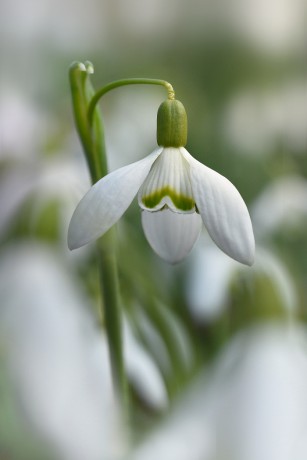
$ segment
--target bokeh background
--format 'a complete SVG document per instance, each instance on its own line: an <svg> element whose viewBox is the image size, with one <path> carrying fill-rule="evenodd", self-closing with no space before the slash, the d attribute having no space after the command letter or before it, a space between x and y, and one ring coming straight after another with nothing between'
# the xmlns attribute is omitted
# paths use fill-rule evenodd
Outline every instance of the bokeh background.
<svg viewBox="0 0 307 460"><path fill-rule="evenodd" d="M167 0L40 0L2 0L0 19L1 80L0 97L0 460L110 460L126 458L137 460L302 460L307 458L307 346L306 336L307 252L307 123L306 0ZM176 267L168 266L152 252L142 232L138 205L134 203L117 226L117 250L124 314L124 340L126 368L130 383L132 414L130 434L124 424L113 393L98 287L98 276L94 244L70 253L66 245L67 227L74 208L91 183L73 121L68 80L68 67L73 60L92 60L95 70L92 81L96 88L116 79L132 77L160 78L170 81L187 110L189 121L188 149L193 156L233 181L248 205L253 223L257 248L256 262L251 269L229 259L215 247L204 231L187 260ZM161 87L125 87L108 94L100 105L104 116L110 170L144 157L155 148L156 111L165 96Z"/></svg>

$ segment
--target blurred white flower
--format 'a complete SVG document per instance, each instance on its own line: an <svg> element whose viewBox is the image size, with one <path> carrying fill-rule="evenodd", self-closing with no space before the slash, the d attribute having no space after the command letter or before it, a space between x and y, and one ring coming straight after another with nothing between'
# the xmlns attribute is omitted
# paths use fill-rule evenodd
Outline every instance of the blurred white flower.
<svg viewBox="0 0 307 460"><path fill-rule="evenodd" d="M193 317L199 322L206 322L213 321L222 314L227 306L227 302L230 295L230 283L242 272L247 273L241 265L226 257L211 244L210 241L203 239L198 251L192 256L186 284L186 293L187 303ZM264 275L272 282L275 289L279 296L281 305L289 315L294 314L298 304L298 299L294 282L289 272L281 260L268 248L262 247L258 244L255 258L255 262L252 268L248 271L248 275L251 279L258 274Z"/></svg>
<svg viewBox="0 0 307 460"><path fill-rule="evenodd" d="M171 413L134 451L129 458L129 460L156 460L157 458L165 460L211 460L211 456L215 451L215 426L212 425L207 408L208 399L206 393L206 385L203 380L201 390L198 385L184 395L182 400L178 400Z"/></svg>
<svg viewBox="0 0 307 460"><path fill-rule="evenodd" d="M38 4L33 0L29 0L26 6L21 0L15 0L12 2L8 0L4 0L2 6L2 13L0 19L1 30L5 35L8 45L14 45L20 51L26 44L29 51L27 54L32 57L31 53L33 49L37 51L39 43L47 43L62 50L78 50L95 46L99 42L100 49L106 41L108 26L108 22L105 15L101 14L101 2L94 0L87 1L81 0L66 0L62 1L56 0L43 0ZM102 6L106 7L107 3L105 0ZM71 14L73 10L77 14Z"/></svg>
<svg viewBox="0 0 307 460"><path fill-rule="evenodd" d="M0 160L9 160L18 159L23 160L31 158L32 159L38 157L38 147L41 145L43 136L46 131L48 117L38 109L33 102L28 99L21 91L16 88L6 86L2 86L0 94Z"/></svg>
<svg viewBox="0 0 307 460"><path fill-rule="evenodd" d="M281 145L297 154L305 151L307 144L307 88L306 81L289 81L288 83L270 90L261 90L251 89L235 96L226 109L224 121L224 130L226 139L238 153L251 154L269 154L275 151L277 146Z"/></svg>
<svg viewBox="0 0 307 460"><path fill-rule="evenodd" d="M268 237L282 228L290 228L295 226L307 217L307 181L301 177L293 175L289 175L277 179L269 184L256 199L251 207L251 212L257 234L263 238Z"/></svg>
<svg viewBox="0 0 307 460"><path fill-rule="evenodd" d="M151 353L159 367L164 375L169 375L171 371L171 360L169 355L167 349L166 345L162 338L159 330L154 326L141 307L138 307L137 312L137 321L140 326L142 332L142 336Z"/></svg>
<svg viewBox="0 0 307 460"><path fill-rule="evenodd" d="M226 0L224 3L224 23L236 37L243 38L246 43L262 52L273 56L304 51L306 35L305 30L305 24L306 4L305 0L270 0L269 2L265 0Z"/></svg>
<svg viewBox="0 0 307 460"><path fill-rule="evenodd" d="M56 199L59 203L59 209L60 215L59 224L60 242L63 246L65 252L67 247L66 240L67 229L69 221L69 217L73 211L76 202L85 191L89 180L84 163L80 164L73 158L68 158L57 156L52 159L46 158L34 163L12 165L6 168L5 175L0 184L0 236L5 235L18 217L22 208L29 199L32 198L31 215L29 215L29 222L33 222L48 203Z"/></svg>
<svg viewBox="0 0 307 460"><path fill-rule="evenodd" d="M146 403L152 408L159 411L167 408L168 404L168 398L165 386L160 372L151 357L133 335L131 328L127 320L124 323L123 343L125 364L127 373L129 380L135 388L137 392Z"/></svg>
<svg viewBox="0 0 307 460"><path fill-rule="evenodd" d="M109 362L106 341L86 309L90 306L79 290L78 284L68 274L54 252L41 246L33 244L7 248L5 253L1 253L0 270L0 326L2 341L13 385L12 389L22 405L24 411L19 415L26 417L30 427L50 445L57 458L65 460L98 460L118 457L124 447L124 438L112 389Z"/></svg>
<svg viewBox="0 0 307 460"><path fill-rule="evenodd" d="M177 405L168 419L136 449L130 460L152 460L159 458L170 460L264 460L302 460L306 458L307 406L306 388L307 382L307 340L305 331L297 325L273 324L246 330L233 339L217 359L211 370L207 369L194 386Z"/></svg>
<svg viewBox="0 0 307 460"><path fill-rule="evenodd" d="M0 323L1 343L15 390L14 397L20 399L26 420L35 434L45 440L57 454L57 458L65 460L91 460L118 459L127 447L118 409L113 393L110 371L108 348L103 332L98 329L88 311L91 306L80 290L78 284L66 271L64 258L45 246L32 243L8 247L0 256ZM127 375L136 392L150 408L160 412L168 407L168 398L164 382L157 366L135 337L126 321L124 327L124 356Z"/></svg>
<svg viewBox="0 0 307 460"><path fill-rule="evenodd" d="M193 317L200 322L213 320L220 316L226 307L229 294L229 288L231 280L239 268L239 264L224 255L213 246L207 238L203 237L199 246L198 251L194 253L190 261L186 284L186 295L188 307Z"/></svg>
<svg viewBox="0 0 307 460"><path fill-rule="evenodd" d="M117 9L116 13L117 20L120 24L122 29L131 35L144 38L149 37L152 39L158 40L164 37L164 32L169 34L171 30L175 29L178 19L181 18L182 12L182 7L178 8L178 1L174 0L170 0L166 3L162 0L158 0L154 2L150 0L144 0L141 4L136 0L128 0L130 1L120 0L117 4ZM184 1L180 6L184 7ZM160 14L162 10L164 14Z"/></svg>
<svg viewBox="0 0 307 460"><path fill-rule="evenodd" d="M306 395L307 375L307 347L306 332L297 325L266 324L267 325L242 332L228 347L217 362L216 374L212 382L216 396L215 407L212 412L216 431L216 454L209 460L225 458L229 460L303 460L307 455L305 439L307 432L307 399Z"/></svg>

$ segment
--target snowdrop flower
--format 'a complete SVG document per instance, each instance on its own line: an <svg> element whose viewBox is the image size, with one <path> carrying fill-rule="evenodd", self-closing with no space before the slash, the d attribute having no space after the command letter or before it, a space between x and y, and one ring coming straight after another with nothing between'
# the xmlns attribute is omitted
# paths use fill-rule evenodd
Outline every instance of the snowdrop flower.
<svg viewBox="0 0 307 460"><path fill-rule="evenodd" d="M286 313L289 318L297 313L297 307L299 302L293 277L278 255L265 246L258 244L253 267L247 273L245 268L234 261L225 257L220 251L207 240L203 239L201 242L199 251L193 255L189 272L188 272L186 288L186 298L190 312L195 320L200 323L209 323L215 321L223 314L231 296L231 283L237 283L239 278L246 275L251 283L256 279L260 277L266 279L272 286L277 295L280 302L281 311Z"/></svg>
<svg viewBox="0 0 307 460"><path fill-rule="evenodd" d="M266 187L253 203L252 210L253 219L257 233L262 238L268 238L273 234L281 229L289 229L293 228L307 216L307 181L298 175L287 175L276 180Z"/></svg>
<svg viewBox="0 0 307 460"><path fill-rule="evenodd" d="M65 267L61 258L49 246L22 243L13 247L9 246L0 253L0 330L1 344L5 353L5 362L12 385L11 394L13 399L18 401L22 410L17 410L16 416L26 424L29 434L47 444L58 460L86 460L119 459L126 448L126 439L119 409L113 390L107 343L89 312L91 305Z"/></svg>
<svg viewBox="0 0 307 460"><path fill-rule="evenodd" d="M215 402L212 393L212 425L216 427L216 454L209 460L216 460L226 458L230 460L260 460L264 459L277 460L301 460L306 458L306 386L307 382L306 335L303 327L295 323L291 324L271 323L243 331L231 341L218 360L214 377L211 382L216 390Z"/></svg>
<svg viewBox="0 0 307 460"><path fill-rule="evenodd" d="M264 460L301 460L306 458L306 386L307 382L306 333L299 324L272 323L245 329L234 337L221 352L212 366L206 369L177 403L168 417L146 438L136 447L129 460L154 460L158 458L170 460Z"/></svg>
<svg viewBox="0 0 307 460"><path fill-rule="evenodd" d="M184 147L187 140L187 117L183 105L178 100L167 100L159 107L157 119L157 140L159 147L146 158L119 169L105 176L93 186L80 202L73 215L68 232L68 244L71 250L80 247L99 237L109 230L119 219L129 206L137 193L139 205L142 211L142 223L145 234L151 246L158 255L170 263L178 263L190 252L198 237L203 222L209 234L218 247L231 257L244 264L252 265L254 256L254 238L249 213L243 200L236 188L224 177L194 159Z"/></svg>

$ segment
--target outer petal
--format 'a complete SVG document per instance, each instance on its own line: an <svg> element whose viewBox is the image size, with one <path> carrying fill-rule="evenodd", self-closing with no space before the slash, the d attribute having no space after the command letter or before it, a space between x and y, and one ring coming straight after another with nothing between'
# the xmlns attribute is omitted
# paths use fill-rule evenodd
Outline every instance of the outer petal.
<svg viewBox="0 0 307 460"><path fill-rule="evenodd" d="M255 244L252 226L249 214L246 206L241 196L235 187L224 177L196 160L182 147L181 151L190 164L190 168L192 187L195 201L204 223L211 237L218 247L235 260L248 265L252 265L254 260Z"/></svg>
<svg viewBox="0 0 307 460"><path fill-rule="evenodd" d="M119 169L107 175L97 182L87 193L79 203L73 215L69 226L68 235L68 245L71 250L82 246L99 237L112 227L123 214L130 204L147 175L153 163L162 150L161 148L155 150L152 154L139 161Z"/></svg>
<svg viewBox="0 0 307 460"><path fill-rule="evenodd" d="M166 208L160 211L154 212L142 211L142 223L145 235L149 243L155 252L162 258L168 262L174 264L179 262L190 252L198 237L201 229L202 224L200 216L196 213L190 214L186 214L176 213Z"/></svg>

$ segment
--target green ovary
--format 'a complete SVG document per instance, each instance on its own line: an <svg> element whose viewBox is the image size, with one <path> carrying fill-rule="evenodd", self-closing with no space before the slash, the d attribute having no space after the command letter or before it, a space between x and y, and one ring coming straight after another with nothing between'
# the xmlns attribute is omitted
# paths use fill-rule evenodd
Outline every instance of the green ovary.
<svg viewBox="0 0 307 460"><path fill-rule="evenodd" d="M177 193L169 187L165 187L149 195L142 197L142 202L146 207L151 209L156 207L161 201L167 195L172 201L175 207L180 210L185 211L192 210L195 205L194 199Z"/></svg>

